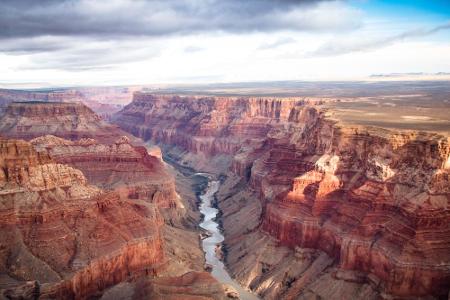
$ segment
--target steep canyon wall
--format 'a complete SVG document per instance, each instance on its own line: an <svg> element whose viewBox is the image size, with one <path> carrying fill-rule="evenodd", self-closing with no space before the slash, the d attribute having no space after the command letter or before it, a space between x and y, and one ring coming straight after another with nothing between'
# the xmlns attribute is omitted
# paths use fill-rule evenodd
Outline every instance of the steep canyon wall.
<svg viewBox="0 0 450 300"><path fill-rule="evenodd" d="M291 98L242 98L159 96L136 92L133 102L116 115L114 121L123 129L139 137L164 145L169 149L176 147L177 158L195 168L228 175L219 197L219 205L222 209L228 255L227 260L229 268L236 278L268 298L283 297L289 299L311 295L323 296L326 289L332 290L339 285L343 287L339 292L342 296L351 284L355 297L391 297L447 296L450 288L450 209L450 153L449 138L438 134L410 131L399 132L375 127L343 126L338 122L327 119L321 105L323 100ZM272 253L286 253L284 259L268 262L260 252L270 245ZM301 265L295 272L281 262L292 259ZM265 243L259 250L249 245L256 237ZM249 270L244 269L245 260L256 260L257 266ZM319 286L318 278L330 277Z"/></svg>

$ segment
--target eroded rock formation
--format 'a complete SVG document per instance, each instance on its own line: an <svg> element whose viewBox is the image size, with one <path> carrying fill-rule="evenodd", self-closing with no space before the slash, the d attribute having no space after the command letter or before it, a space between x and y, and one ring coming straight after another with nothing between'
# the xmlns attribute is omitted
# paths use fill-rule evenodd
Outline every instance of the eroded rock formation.
<svg viewBox="0 0 450 300"><path fill-rule="evenodd" d="M24 141L0 139L1 190L0 194L1 212L1 257L2 288L16 285L22 281L37 280L40 284L40 294L61 298L74 296L84 298L125 279L133 273L145 272L147 268L156 268L163 263L164 256L160 231L163 222L156 205L134 201L115 192L105 192L88 184L82 172L69 166L56 163L45 154L37 153L29 143Z"/></svg>
<svg viewBox="0 0 450 300"><path fill-rule="evenodd" d="M125 133L118 128L105 122L89 108L81 103L43 102L14 102L9 104L3 115L0 116L0 134L5 137L29 140L43 135L50 134L72 140L84 138L94 138L97 140L108 143L114 142L117 138Z"/></svg>
<svg viewBox="0 0 450 300"><path fill-rule="evenodd" d="M373 127L345 126L326 118L319 101L300 99L155 96L136 92L133 102L115 116L115 122L124 129L140 137L160 144L176 159L197 169L226 174L227 178L219 195L219 201L226 238L227 261L230 271L241 283L254 289L268 299L281 298L338 297L368 298L391 297L447 296L450 288L450 180L450 149L448 136L410 131L396 132Z"/></svg>
<svg viewBox="0 0 450 300"><path fill-rule="evenodd" d="M160 158L149 154L146 148L142 146L133 146L127 136L119 137L113 144L102 144L93 139L83 139L75 141L67 140L49 135L36 138L30 141L37 149L43 152L47 151L52 158L61 163L70 165L82 171L90 182L104 189L115 190L124 194L131 199L141 199L155 204L163 213L168 221L179 222L185 212L184 206L175 190L175 181L173 175L169 173L165 165Z"/></svg>
<svg viewBox="0 0 450 300"><path fill-rule="evenodd" d="M194 225L200 217L191 211L191 204L185 209L185 202L175 190L175 175L190 187L191 181L168 168L162 160L160 151L136 145L116 127L107 125L89 109L80 104L52 103L12 103L1 121L0 136L21 136L32 141L0 138L0 298L27 299L83 299L104 297L108 300L110 295L139 299L144 297L157 299L165 295L180 297L223 299L227 298L225 288L204 271L204 257L200 247L199 234ZM191 203L195 197L191 190L186 196ZM48 131L59 136L43 135ZM136 287L123 290L122 286ZM201 290L206 284L210 289ZM168 291L167 284L174 286Z"/></svg>

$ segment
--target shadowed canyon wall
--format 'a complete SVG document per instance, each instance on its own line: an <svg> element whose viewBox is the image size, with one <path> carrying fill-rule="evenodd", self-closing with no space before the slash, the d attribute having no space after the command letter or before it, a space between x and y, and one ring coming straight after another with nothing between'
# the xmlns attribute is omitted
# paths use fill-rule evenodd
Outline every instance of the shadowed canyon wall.
<svg viewBox="0 0 450 300"><path fill-rule="evenodd" d="M139 137L162 145L168 154L198 170L209 171L227 176L218 195L218 204L222 211L222 223L226 238L226 260L231 273L242 283L252 288L266 298L307 299L311 297L334 298L345 297L362 298L417 297L431 295L439 298L447 297L450 287L450 178L450 153L449 138L438 134L409 131L400 132L373 127L342 125L325 117L321 100L288 98L242 98L158 96L136 92L133 101L114 117L115 123L125 130Z"/></svg>

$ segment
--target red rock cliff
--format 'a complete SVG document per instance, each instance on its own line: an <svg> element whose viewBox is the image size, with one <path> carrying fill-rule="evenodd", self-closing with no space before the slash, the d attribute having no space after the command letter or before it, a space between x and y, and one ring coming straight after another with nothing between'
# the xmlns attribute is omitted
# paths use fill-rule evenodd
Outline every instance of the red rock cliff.
<svg viewBox="0 0 450 300"><path fill-rule="evenodd" d="M450 193L450 147L448 138L430 133L396 132L373 128L342 126L325 118L318 101L298 99L252 98L230 98L157 96L136 92L133 102L115 116L115 122L124 129L140 137L188 151L183 156L198 155L192 166L197 167L215 163L214 157L225 155L229 158L224 167L215 170L228 169L248 180L251 193L256 193L262 204L262 214L259 229L278 239L281 244L291 247L312 248L325 252L339 269L361 272L372 281L379 292L405 297L431 295L442 297L448 294L450 287L450 211L449 207ZM246 255L251 256L256 249L249 249Z"/></svg>
<svg viewBox="0 0 450 300"><path fill-rule="evenodd" d="M4 113L0 118L0 135L5 137L23 139L27 140L48 134L54 135L68 139L94 138L100 141L111 143L115 141L117 137L125 134L120 129L105 122L89 108L81 103L43 102L14 102L9 104Z"/></svg>
<svg viewBox="0 0 450 300"><path fill-rule="evenodd" d="M82 172L69 166L55 162L46 154L37 153L30 144L24 141L0 139L0 234L2 238L0 242L0 258L1 288L15 286L21 282L31 280L38 280L42 286L39 293L62 298L86 298L129 277L132 273L144 273L159 266L163 261L164 257L159 229L163 222L156 205L132 200L115 192L106 193L95 187L88 184Z"/></svg>
<svg viewBox="0 0 450 300"><path fill-rule="evenodd" d="M102 144L93 139L83 139L75 141L71 141L48 135L30 141L37 149L43 152L48 152L50 156L58 162L70 165L82 171L90 182L102 188L119 191L134 199L145 199L157 205L159 209L175 214L182 214L184 208L175 189L175 183L173 175L169 173L166 167L160 158L150 155L145 147L132 145L126 136L119 137L113 144Z"/></svg>
<svg viewBox="0 0 450 300"><path fill-rule="evenodd" d="M144 297L156 297L160 294L177 294L211 296L220 299L225 298L225 291L220 283L203 273L204 257L199 245L198 232L192 229L195 215L191 211L187 213L182 200L176 191L174 174L163 162L156 148L149 152L144 146L137 146L118 128L105 123L88 108L80 104L62 103L24 103L12 103L1 120L0 134L6 136L37 137L28 142L20 140L1 139L0 147L0 298L38 298L74 299L99 298L108 288L106 299L133 295L145 289ZM163 292L154 276L160 277L160 283L168 282L179 288ZM191 271L199 272L192 281L185 282ZM215 287L201 292L198 288L211 283ZM135 289L121 290L123 285L133 285ZM190 182L187 177L185 184L189 186ZM50 132L59 136L45 135Z"/></svg>

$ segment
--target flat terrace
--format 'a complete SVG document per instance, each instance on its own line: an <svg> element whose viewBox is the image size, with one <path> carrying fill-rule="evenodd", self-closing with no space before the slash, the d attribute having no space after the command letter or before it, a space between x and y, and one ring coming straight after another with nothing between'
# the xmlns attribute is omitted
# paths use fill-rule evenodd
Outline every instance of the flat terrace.
<svg viewBox="0 0 450 300"><path fill-rule="evenodd" d="M343 124L347 124L379 127L398 130L409 130L433 132L439 133L446 136L450 136L450 100L444 96L434 95L410 94L412 95L397 95L366 97L346 98L339 101L326 102L323 106L327 112L329 118L334 119Z"/></svg>

